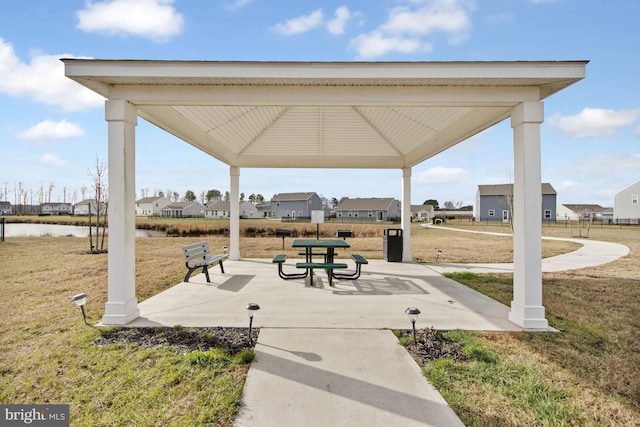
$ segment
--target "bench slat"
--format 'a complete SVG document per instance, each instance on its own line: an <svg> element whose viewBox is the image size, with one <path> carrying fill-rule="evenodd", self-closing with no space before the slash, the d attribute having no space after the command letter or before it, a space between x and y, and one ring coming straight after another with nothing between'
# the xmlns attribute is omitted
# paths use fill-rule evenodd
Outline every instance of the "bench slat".
<svg viewBox="0 0 640 427"><path fill-rule="evenodd" d="M277 255L273 258L272 263L281 263L285 262L288 256L289 255L284 254L280 254L278 255Z"/></svg>
<svg viewBox="0 0 640 427"><path fill-rule="evenodd" d="M344 269L348 268L347 263L314 263L298 262L296 264L296 268L317 269Z"/></svg>
<svg viewBox="0 0 640 427"><path fill-rule="evenodd" d="M352 254L352 260L358 264L368 264L368 260L366 259L362 256L358 254Z"/></svg>
<svg viewBox="0 0 640 427"><path fill-rule="evenodd" d="M207 282L210 282L208 267L212 265L219 264L222 273L224 274L223 260L227 259L230 255L226 254L220 254L211 256L212 253L207 242L200 242L183 246L182 248L185 259L185 264L188 271L183 281L188 282L189 278L194 271L198 269L202 269L202 272L205 274Z"/></svg>

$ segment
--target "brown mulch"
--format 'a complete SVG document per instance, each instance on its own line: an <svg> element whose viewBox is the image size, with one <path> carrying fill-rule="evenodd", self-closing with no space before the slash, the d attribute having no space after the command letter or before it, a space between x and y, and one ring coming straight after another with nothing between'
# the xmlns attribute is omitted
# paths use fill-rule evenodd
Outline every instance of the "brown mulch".
<svg viewBox="0 0 640 427"><path fill-rule="evenodd" d="M102 331L101 336L94 341L95 346L104 346L112 344L137 345L144 347L149 347L161 345L175 347L182 354L197 350L208 350L214 348L221 348L226 350L229 354L233 355L247 349L252 349L258 337L259 329L252 328L252 341L250 345L248 337L249 328L241 328L208 327L194 328L186 328L154 327L152 328L119 328Z"/></svg>
<svg viewBox="0 0 640 427"><path fill-rule="evenodd" d="M422 365L429 361L440 359L450 359L454 361L461 362L468 360L468 356L463 351L463 344L452 340L448 338L440 331L430 328L416 330L416 342L414 343L412 330L400 331L399 336L407 339L409 343L406 348L418 363Z"/></svg>
<svg viewBox="0 0 640 427"><path fill-rule="evenodd" d="M250 345L248 338L248 328L205 327L199 328L185 328L157 327L153 328L119 328L102 331L100 337L93 342L97 346L104 346L112 344L133 345L148 347L161 345L175 347L182 354L197 350L206 350L214 348L222 348L232 355L244 350L253 349L259 332L256 328L252 329L252 341ZM462 350L463 345L446 337L442 332L430 328L416 330L416 344L413 340L412 330L403 330L398 333L400 338L406 338L408 342L407 349L418 363L423 364L428 361L445 358L455 361L465 361L469 358Z"/></svg>

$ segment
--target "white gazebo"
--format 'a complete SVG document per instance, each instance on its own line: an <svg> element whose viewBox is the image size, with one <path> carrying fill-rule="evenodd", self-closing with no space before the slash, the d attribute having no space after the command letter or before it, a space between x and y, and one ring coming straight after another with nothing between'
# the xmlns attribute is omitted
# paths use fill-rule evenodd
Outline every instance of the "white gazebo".
<svg viewBox="0 0 640 427"><path fill-rule="evenodd" d="M241 168L353 168L402 169L402 223L405 261L410 263L410 190L411 167L510 117L513 130L514 156L514 260L514 295L508 319L526 329L546 329L548 325L542 303L540 125L544 119L542 100L584 78L587 61L482 62L252 62L102 60L64 59L65 75L106 98L105 113L108 124L109 206L108 298L102 323L123 326L139 316L135 291L135 128L139 116L230 166L230 259L239 259L239 180Z"/></svg>

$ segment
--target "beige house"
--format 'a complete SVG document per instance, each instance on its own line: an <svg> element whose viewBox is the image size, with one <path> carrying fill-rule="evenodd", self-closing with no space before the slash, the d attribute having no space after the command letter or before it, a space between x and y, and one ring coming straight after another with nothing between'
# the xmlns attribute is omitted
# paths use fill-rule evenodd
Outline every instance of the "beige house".
<svg viewBox="0 0 640 427"><path fill-rule="evenodd" d="M136 201L135 206L135 216L162 216L162 209L171 204L170 200L164 197L153 196L155 197L148 197L142 198Z"/></svg>

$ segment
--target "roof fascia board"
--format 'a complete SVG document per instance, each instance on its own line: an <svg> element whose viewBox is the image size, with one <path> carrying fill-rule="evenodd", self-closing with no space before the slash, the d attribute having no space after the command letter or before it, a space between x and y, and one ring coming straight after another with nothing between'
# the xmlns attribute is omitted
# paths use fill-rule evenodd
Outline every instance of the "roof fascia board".
<svg viewBox="0 0 640 427"><path fill-rule="evenodd" d="M540 101L540 90L536 87L459 87L439 86L417 87L367 86L345 87L305 86L286 87L250 86L225 86L147 85L121 85L110 88L109 99L125 99L135 105L265 105L274 106L279 105L360 106L491 106L513 106L521 102Z"/></svg>
<svg viewBox="0 0 640 427"><path fill-rule="evenodd" d="M395 79L418 78L516 78L584 78L587 61L529 61L461 62L263 62L185 61L71 59L63 59L67 76L164 77L183 77L283 78L351 78L356 79L377 78Z"/></svg>

